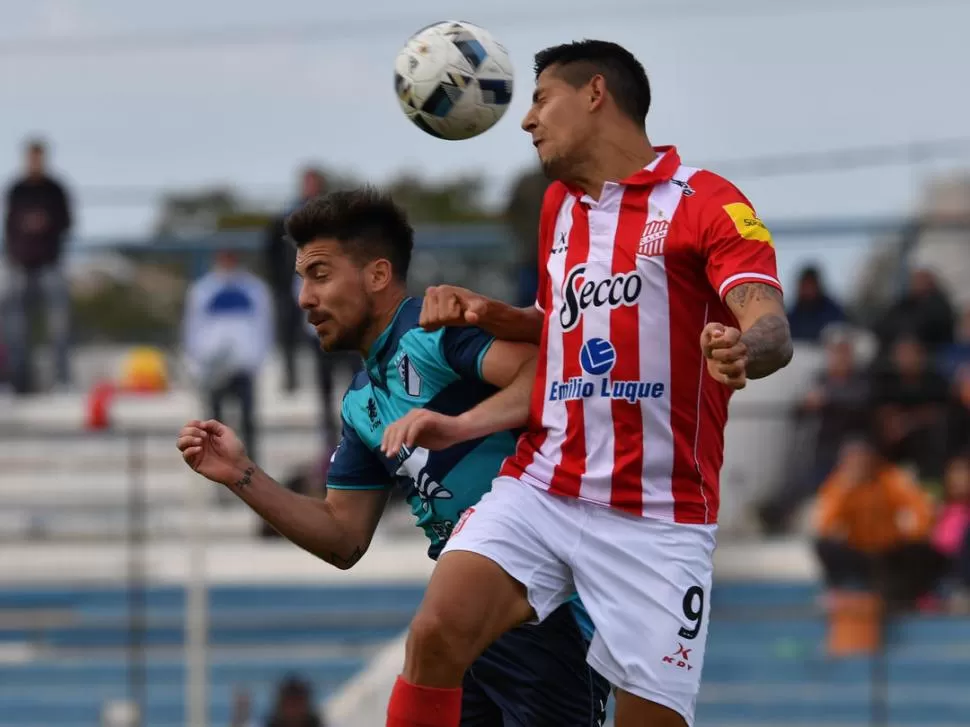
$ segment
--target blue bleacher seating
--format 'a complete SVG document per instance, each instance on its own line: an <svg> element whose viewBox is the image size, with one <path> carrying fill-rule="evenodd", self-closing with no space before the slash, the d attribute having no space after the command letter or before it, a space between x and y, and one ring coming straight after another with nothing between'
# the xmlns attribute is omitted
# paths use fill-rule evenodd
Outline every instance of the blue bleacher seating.
<svg viewBox="0 0 970 727"><path fill-rule="evenodd" d="M945 727L965 723L970 704L970 621L943 617L909 617L892 625L885 664L863 658L828 660L823 651L825 627L820 614L811 607L818 593L811 583L729 583L718 586L712 599L714 610L697 721L699 727L839 725L843 727L868 725L873 708L873 679L883 665L888 686L886 706L891 726ZM8 588L0 589L0 644L37 646L30 658L0 660L0 727L89 727L97 724L105 700L129 698L130 666L145 668L145 727L184 726L184 682L186 674L182 651L185 595L178 587L151 587L140 596L123 588ZM215 586L210 591L210 718L213 725L228 724L234 687L244 686L253 692L255 715L266 713L277 681L288 672L299 672L314 683L319 697L327 697L361 669L381 644L404 629L423 595L420 586ZM143 617L143 664L129 648L131 616ZM141 601L145 606L143 615L130 609Z"/></svg>

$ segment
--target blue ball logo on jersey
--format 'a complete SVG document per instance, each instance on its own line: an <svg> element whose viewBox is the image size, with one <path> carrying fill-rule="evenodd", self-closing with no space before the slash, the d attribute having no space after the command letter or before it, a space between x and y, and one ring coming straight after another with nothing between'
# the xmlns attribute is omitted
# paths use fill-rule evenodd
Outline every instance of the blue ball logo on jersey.
<svg viewBox="0 0 970 727"><path fill-rule="evenodd" d="M581 350L580 361L582 367L589 375L600 376L609 373L615 364L616 358L615 349L609 341L599 338L592 338L587 341Z"/></svg>

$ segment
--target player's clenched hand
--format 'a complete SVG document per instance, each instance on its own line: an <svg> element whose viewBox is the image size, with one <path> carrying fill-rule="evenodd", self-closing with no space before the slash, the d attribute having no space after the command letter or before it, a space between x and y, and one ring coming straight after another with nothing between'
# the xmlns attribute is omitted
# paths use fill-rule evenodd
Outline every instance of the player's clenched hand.
<svg viewBox="0 0 970 727"><path fill-rule="evenodd" d="M725 326L719 323L709 323L702 332L700 342L710 375L719 382L736 390L743 389L746 384L747 347L741 340L741 331L736 328Z"/></svg>
<svg viewBox="0 0 970 727"><path fill-rule="evenodd" d="M387 457L395 457L403 446L411 449L417 447L433 450L441 450L467 439L466 429L461 418L449 416L423 409L415 409L386 428L382 442L382 450Z"/></svg>
<svg viewBox="0 0 970 727"><path fill-rule="evenodd" d="M248 461L244 446L232 429L215 420L202 421L192 420L180 430L176 444L185 462L194 470L208 479L218 483L229 485L237 481L247 467Z"/></svg>
<svg viewBox="0 0 970 727"><path fill-rule="evenodd" d="M478 325L485 314L488 302L487 298L464 288L444 285L429 287L426 291L419 320L419 325L430 332L446 326Z"/></svg>

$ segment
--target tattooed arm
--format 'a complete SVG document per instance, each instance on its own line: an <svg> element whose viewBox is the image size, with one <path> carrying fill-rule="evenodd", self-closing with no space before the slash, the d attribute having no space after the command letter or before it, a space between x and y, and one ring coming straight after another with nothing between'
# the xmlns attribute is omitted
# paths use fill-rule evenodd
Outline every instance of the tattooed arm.
<svg viewBox="0 0 970 727"><path fill-rule="evenodd" d="M793 357L793 346L781 291L771 285L758 283L747 283L734 288L726 295L726 303L739 322L742 334L739 341L746 347L746 375L748 379L763 378L786 366Z"/></svg>
<svg viewBox="0 0 970 727"><path fill-rule="evenodd" d="M736 286L727 293L726 303L739 322L740 330L715 323L706 325L701 337L701 345L711 375L720 382L735 389L744 388L748 379L764 378L787 365L793 356L793 347L781 292L775 287L759 283L749 283Z"/></svg>
<svg viewBox="0 0 970 727"><path fill-rule="evenodd" d="M349 489L328 488L326 500L304 496L281 486L248 458L243 445L232 429L215 420L192 420L182 428L177 439L177 446L185 462L197 473L228 488L282 535L298 546L341 569L349 569L361 558L368 548L387 500L386 474L383 470L360 468L358 481L348 482ZM352 450L354 442L348 441L345 433L344 446L337 452ZM330 475L342 457L336 455L331 463Z"/></svg>
<svg viewBox="0 0 970 727"><path fill-rule="evenodd" d="M250 461L228 488L282 535L295 544L340 569L349 569L357 563L368 548L387 500L388 490L328 490L326 500L298 494L280 485Z"/></svg>

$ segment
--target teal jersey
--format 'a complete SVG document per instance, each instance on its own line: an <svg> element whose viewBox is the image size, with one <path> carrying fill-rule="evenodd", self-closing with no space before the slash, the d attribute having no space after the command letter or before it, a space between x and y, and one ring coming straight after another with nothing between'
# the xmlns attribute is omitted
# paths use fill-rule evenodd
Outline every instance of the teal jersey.
<svg viewBox="0 0 970 727"><path fill-rule="evenodd" d="M390 460L379 450L386 427L417 407L449 415L460 415L497 391L482 378L482 360L495 339L476 327L448 328L429 333L418 326L421 301L409 297L400 306L394 319L372 347L363 370L356 375L342 402L343 435L329 467L327 487L333 489L382 489L403 486L414 516L430 541L429 557L437 558L462 513L486 494L504 459L513 453L519 432L502 432L433 452L423 448L406 449Z"/></svg>

